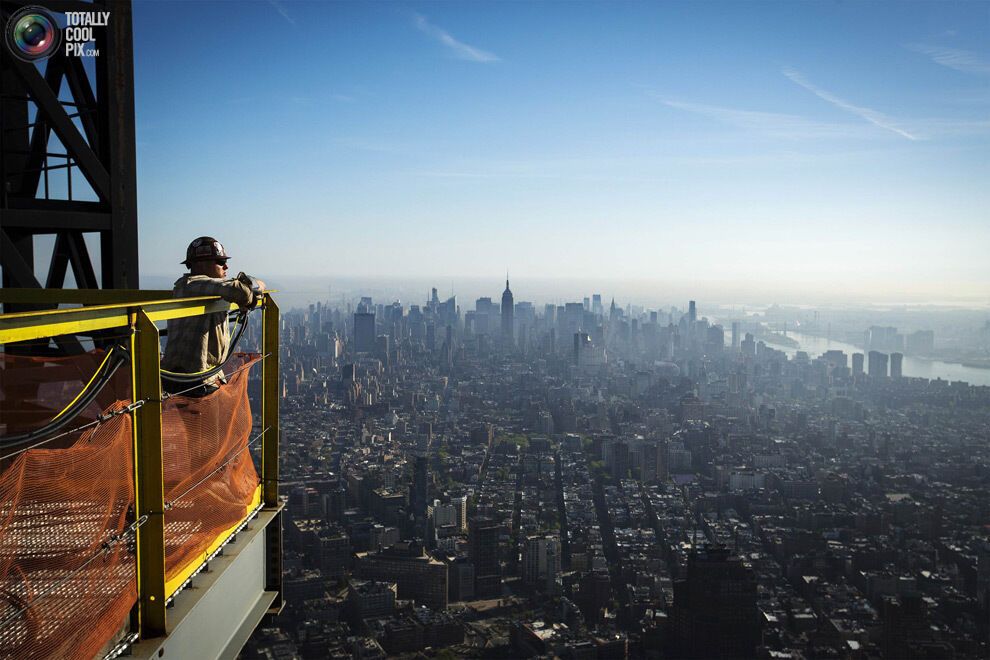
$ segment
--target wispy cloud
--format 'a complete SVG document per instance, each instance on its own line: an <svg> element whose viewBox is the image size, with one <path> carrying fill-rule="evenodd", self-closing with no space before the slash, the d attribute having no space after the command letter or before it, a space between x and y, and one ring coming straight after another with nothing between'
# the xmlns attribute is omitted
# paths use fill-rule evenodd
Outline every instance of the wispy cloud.
<svg viewBox="0 0 990 660"><path fill-rule="evenodd" d="M842 138L862 135L863 131L857 125L836 123L821 122L794 115L771 112L747 110L667 99L654 93L649 94L669 107L709 117L719 122L776 138L797 139Z"/></svg>
<svg viewBox="0 0 990 660"><path fill-rule="evenodd" d="M414 14L414 24L416 28L444 45L459 59L482 63L491 63L501 61L498 56L490 52L475 47L458 40L449 33L441 28L432 24L422 15Z"/></svg>
<svg viewBox="0 0 990 660"><path fill-rule="evenodd" d="M890 131L910 140L919 140L919 137L895 125L893 121L881 112L865 107L855 105L820 88L808 81L798 71L785 67L783 74L797 84L811 92L820 98L845 111L855 115L885 130Z"/></svg>
<svg viewBox="0 0 990 660"><path fill-rule="evenodd" d="M280 0L268 0L268 3L290 24L294 26L296 25L296 21L291 17L284 3Z"/></svg>
<svg viewBox="0 0 990 660"><path fill-rule="evenodd" d="M961 72L986 75L990 73L990 63L982 59L976 54L965 50L919 43L905 45L910 50L929 56L935 63Z"/></svg>

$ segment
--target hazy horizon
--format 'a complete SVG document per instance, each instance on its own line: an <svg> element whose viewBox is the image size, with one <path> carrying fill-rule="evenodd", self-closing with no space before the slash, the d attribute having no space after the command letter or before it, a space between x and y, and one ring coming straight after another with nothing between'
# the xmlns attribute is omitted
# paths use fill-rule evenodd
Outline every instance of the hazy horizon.
<svg viewBox="0 0 990 660"><path fill-rule="evenodd" d="M491 296L505 271L551 297L573 295L570 282L619 282L615 292L642 291L661 297L776 302L990 302L986 246L990 244L990 113L990 5L983 3L492 3L196 3L195 21L176 3L135 3L134 25L139 217L142 273L171 274L194 236L215 234L235 256L234 267L271 278L390 278L447 285L450 279L492 278ZM289 47L272 33L298 35Z"/></svg>
<svg viewBox="0 0 990 660"><path fill-rule="evenodd" d="M807 294L798 289L770 291L741 282L688 282L571 278L533 278L515 277L510 273L510 284L517 302L528 301L536 304L577 302L596 293L601 294L606 305L614 297L620 308L630 304L654 308L674 306L685 309L689 300L697 300L700 306L744 307L751 312L774 304L799 307L882 310L886 307L909 308L955 309L981 311L990 309L990 299L953 297L947 295L911 298L855 296L840 290L829 296ZM242 270L265 279L270 287L278 290L277 300L286 308L324 301L340 303L342 296L348 303L361 296L372 296L376 302L400 301L404 304L423 304L429 297L431 288L436 286L440 298L445 299L454 293L463 309L473 309L476 298L487 296L497 301L504 287L504 275L490 277L426 277L404 278L376 277L306 277L268 274L235 260L232 264L232 271ZM169 288L182 271L180 266L173 275L145 275L142 280L142 288Z"/></svg>

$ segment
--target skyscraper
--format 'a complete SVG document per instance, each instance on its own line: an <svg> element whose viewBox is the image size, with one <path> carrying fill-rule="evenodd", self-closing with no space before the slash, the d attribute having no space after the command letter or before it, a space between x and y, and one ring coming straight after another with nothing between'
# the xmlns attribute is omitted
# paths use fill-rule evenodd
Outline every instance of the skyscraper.
<svg viewBox="0 0 990 660"><path fill-rule="evenodd" d="M694 658L733 658L754 657L761 638L756 580L752 569L745 566L739 558L731 556L726 548L715 546L692 552L688 559L687 578L674 582L674 602L671 614L671 649L673 657Z"/></svg>
<svg viewBox="0 0 990 660"><path fill-rule="evenodd" d="M375 314L370 312L358 312L354 314L354 352L374 352L376 335L375 328Z"/></svg>
<svg viewBox="0 0 990 660"><path fill-rule="evenodd" d="M902 372L903 354L896 352L891 354L890 355L890 374L891 378L902 378Z"/></svg>
<svg viewBox="0 0 990 660"><path fill-rule="evenodd" d="M875 351L870 351L868 354L868 368L870 377L886 377L888 374L888 355Z"/></svg>
<svg viewBox="0 0 990 660"><path fill-rule="evenodd" d="M854 377L864 374L864 353L854 353L852 356L852 372Z"/></svg>
<svg viewBox="0 0 990 660"><path fill-rule="evenodd" d="M502 295L501 308L501 326L503 346L507 349L511 349L514 344L513 326L514 318L514 306L513 295L509 287L509 281L507 276L505 289Z"/></svg>
<svg viewBox="0 0 990 660"><path fill-rule="evenodd" d="M532 535L527 537L523 550L523 557L522 574L524 582L538 587L549 592L554 590L555 581L559 576L561 569L561 560L560 541L553 536Z"/></svg>
<svg viewBox="0 0 990 660"><path fill-rule="evenodd" d="M474 517L469 524L469 555L475 569L475 592L478 597L496 597L501 595L501 570L499 550L499 525L490 517Z"/></svg>
<svg viewBox="0 0 990 660"><path fill-rule="evenodd" d="M692 324L696 322L697 318L696 301L692 300L689 303L689 307L688 314L689 320Z"/></svg>

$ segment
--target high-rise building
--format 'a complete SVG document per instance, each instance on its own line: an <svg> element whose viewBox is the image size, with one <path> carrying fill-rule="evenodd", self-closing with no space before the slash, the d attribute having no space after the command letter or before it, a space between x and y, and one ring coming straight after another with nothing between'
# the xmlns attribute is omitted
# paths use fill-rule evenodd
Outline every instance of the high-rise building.
<svg viewBox="0 0 990 660"><path fill-rule="evenodd" d="M555 584L561 570L561 555L559 539L553 536L542 536L536 535L527 537L523 550L522 576L525 583L536 586L547 591L554 591Z"/></svg>
<svg viewBox="0 0 990 660"><path fill-rule="evenodd" d="M509 287L509 281L507 276L505 289L502 295L501 310L501 333L503 345L506 349L511 349L514 344L514 317L514 306L513 295Z"/></svg>
<svg viewBox="0 0 990 660"><path fill-rule="evenodd" d="M731 325L731 345L733 349L740 349L740 334L741 324L737 321L733 321Z"/></svg>
<svg viewBox="0 0 990 660"><path fill-rule="evenodd" d="M602 299L601 294L593 294L592 299L592 305L591 312L596 316L600 316L604 313L604 309L602 303Z"/></svg>
<svg viewBox="0 0 990 660"><path fill-rule="evenodd" d="M756 353L756 343L754 337L751 333L746 333L745 337L741 343L741 351L743 355L755 357Z"/></svg>
<svg viewBox="0 0 990 660"><path fill-rule="evenodd" d="M934 350L934 331L917 331L911 334L906 337L906 352L910 354L921 355L930 355Z"/></svg>
<svg viewBox="0 0 990 660"><path fill-rule="evenodd" d="M759 610L757 606L757 583L752 569L744 565L738 557L731 556L727 548L715 546L693 552L689 555L686 579L674 582L674 600L670 620L671 643L670 656L685 658L721 658L754 657L761 638Z"/></svg>
<svg viewBox="0 0 990 660"><path fill-rule="evenodd" d="M475 570L475 597L497 597L501 595L501 570L499 546L500 525L490 517L480 516L471 519L469 526L469 556Z"/></svg>
<svg viewBox="0 0 990 660"><path fill-rule="evenodd" d="M397 583L397 597L406 600L415 600L418 605L425 605L435 610L446 609L448 601L448 584L447 565L434 559L426 554L421 544L415 541L403 541L379 552L363 552L356 555L357 572L363 579Z"/></svg>
<svg viewBox="0 0 990 660"><path fill-rule="evenodd" d="M693 300L689 301L688 319L692 324L696 322L697 318L696 301Z"/></svg>
<svg viewBox="0 0 990 660"><path fill-rule="evenodd" d="M854 353L852 356L852 372L854 377L862 375L864 372L864 353Z"/></svg>
<svg viewBox="0 0 990 660"><path fill-rule="evenodd" d="M888 374L888 355L875 351L870 351L868 355L868 364L869 376L875 378L886 377Z"/></svg>
<svg viewBox="0 0 990 660"><path fill-rule="evenodd" d="M427 511L427 503L429 472L428 467L429 465L427 452L417 451L413 455L413 477L410 497L413 514L418 518L425 518Z"/></svg>
<svg viewBox="0 0 990 660"><path fill-rule="evenodd" d="M375 341L376 337L375 326L375 314L371 312L358 312L354 314L354 352L372 353L375 349Z"/></svg>
<svg viewBox="0 0 990 660"><path fill-rule="evenodd" d="M891 378L902 378L903 354L895 352L890 355L890 374Z"/></svg>

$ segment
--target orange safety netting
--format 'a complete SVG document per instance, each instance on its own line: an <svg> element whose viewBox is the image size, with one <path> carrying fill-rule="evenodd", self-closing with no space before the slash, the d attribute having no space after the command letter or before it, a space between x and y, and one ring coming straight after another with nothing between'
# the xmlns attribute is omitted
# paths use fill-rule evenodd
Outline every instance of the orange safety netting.
<svg viewBox="0 0 990 660"><path fill-rule="evenodd" d="M83 431L74 432L26 451L0 447L0 657L92 657L108 649L126 626L136 597L133 515L133 443L131 419L126 413ZM251 440L252 418L247 393L248 374L258 355L239 355L227 369L231 381L218 391L204 398L171 397L163 403L163 463L166 510L166 565L169 593L201 564L215 542L242 521L256 501L258 479L248 447ZM28 358L0 353L0 437L41 427L77 395L105 356L101 351L70 358ZM130 368L120 369L98 399L65 427L70 430L94 420L100 412L121 409L128 404Z"/></svg>
<svg viewBox="0 0 990 660"><path fill-rule="evenodd" d="M85 431L72 432L39 447L13 455L17 447L0 447L0 496L0 657L34 658L51 657L91 657L99 653L126 623L136 597L133 531L129 529L133 494L132 429L129 415L120 415ZM0 354L0 435L4 436L40 427L77 395L104 357L103 351L67 358L31 358ZM126 377L121 378L122 368L95 402L67 425L66 432L92 420L103 410L126 407Z"/></svg>
<svg viewBox="0 0 990 660"><path fill-rule="evenodd" d="M166 504L166 574L170 593L204 561L212 545L225 532L243 521L254 502L259 481L248 446L251 439L252 419L247 389L249 371L261 358L257 355L237 354L224 369L231 375L227 384L214 393L202 398L173 397L164 401L162 414L165 500Z"/></svg>

